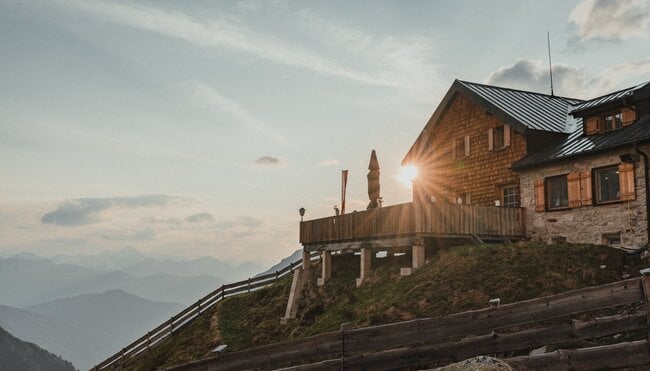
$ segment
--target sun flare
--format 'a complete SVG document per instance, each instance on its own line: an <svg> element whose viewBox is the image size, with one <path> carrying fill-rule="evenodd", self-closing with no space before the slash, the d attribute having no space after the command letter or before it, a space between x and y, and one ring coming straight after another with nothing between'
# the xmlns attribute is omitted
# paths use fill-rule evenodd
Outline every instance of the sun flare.
<svg viewBox="0 0 650 371"><path fill-rule="evenodd" d="M396 179L401 183L408 187L411 187L412 185L413 180L417 177L418 173L418 171L416 167L412 165L408 165L401 168L400 174L396 176Z"/></svg>

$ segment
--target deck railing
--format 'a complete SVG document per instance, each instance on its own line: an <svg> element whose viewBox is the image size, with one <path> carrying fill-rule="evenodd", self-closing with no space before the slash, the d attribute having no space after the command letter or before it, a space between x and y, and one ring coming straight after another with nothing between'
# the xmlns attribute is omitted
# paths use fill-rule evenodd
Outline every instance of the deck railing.
<svg viewBox="0 0 650 371"><path fill-rule="evenodd" d="M521 237L525 235L524 208L519 208L433 203L406 203L376 209L305 221L300 224L300 243L305 244L358 240L378 238L406 236L420 234L453 235L494 235L512 237Z"/></svg>

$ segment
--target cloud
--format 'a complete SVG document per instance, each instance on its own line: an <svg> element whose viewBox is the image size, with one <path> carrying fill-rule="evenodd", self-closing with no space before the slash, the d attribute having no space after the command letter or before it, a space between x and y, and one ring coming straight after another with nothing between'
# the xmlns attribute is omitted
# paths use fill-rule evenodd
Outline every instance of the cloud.
<svg viewBox="0 0 650 371"><path fill-rule="evenodd" d="M554 93L557 95L588 99L650 80L650 58L640 60L622 63L606 67L592 76L585 76L584 72L572 66L564 64L553 64ZM550 90L550 79L548 73L548 68L542 61L521 59L517 61L511 66L502 67L491 73L486 80L486 83L494 85L539 92L548 94Z"/></svg>
<svg viewBox="0 0 650 371"><path fill-rule="evenodd" d="M333 166L337 166L339 163L339 161L335 159L322 159L318 164L318 166L322 167Z"/></svg>
<svg viewBox="0 0 650 371"><path fill-rule="evenodd" d="M550 80L548 66L541 61L535 60L520 59L511 66L504 66L493 72L487 78L486 83L488 84L538 92L548 94L550 94ZM553 64L554 93L558 95L574 96L582 94L581 90L584 84L584 79L581 72L575 67L565 64Z"/></svg>
<svg viewBox="0 0 650 371"><path fill-rule="evenodd" d="M209 222L214 221L214 218L210 213L204 212L200 213L193 214L187 217L186 220L189 223L198 223Z"/></svg>
<svg viewBox="0 0 650 371"><path fill-rule="evenodd" d="M262 219L258 219L250 216L244 216L234 220L225 220L221 221L216 224L217 229L226 230L237 230L243 227L247 229L247 230L254 229L261 227L263 223Z"/></svg>
<svg viewBox="0 0 650 371"><path fill-rule="evenodd" d="M162 206L177 198L171 196L161 195L141 195L130 197L96 198L84 198L67 200L58 206L56 210L44 214L41 218L41 223L65 226L74 226L90 224L97 222L101 213L109 209L118 207L129 208L133 208L157 206Z"/></svg>
<svg viewBox="0 0 650 371"><path fill-rule="evenodd" d="M108 21L186 41L195 45L220 51L224 49L250 54L259 58L286 65L293 66L319 73L344 78L371 85L387 85L382 79L368 75L360 70L349 69L299 46L264 32L257 32L247 27L231 15L206 19L193 18L183 13L143 5L129 4L120 4L87 0L81 1L59 2L61 4Z"/></svg>
<svg viewBox="0 0 650 371"><path fill-rule="evenodd" d="M253 162L256 164L266 166L279 166L284 164L285 160L278 157L271 156L267 155L258 158Z"/></svg>
<svg viewBox="0 0 650 371"><path fill-rule="evenodd" d="M619 41L631 38L648 38L650 18L648 2L641 0L582 0L572 11L569 16L569 21L577 27L577 36L579 41Z"/></svg>

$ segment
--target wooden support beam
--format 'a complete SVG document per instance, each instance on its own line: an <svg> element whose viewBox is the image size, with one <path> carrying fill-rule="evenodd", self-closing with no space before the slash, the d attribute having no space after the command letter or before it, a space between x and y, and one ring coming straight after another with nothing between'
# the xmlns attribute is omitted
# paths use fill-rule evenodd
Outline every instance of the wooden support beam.
<svg viewBox="0 0 650 371"><path fill-rule="evenodd" d="M371 269L371 265L373 252L369 249L363 248L361 250L360 261L361 259L360 266L360 277L356 281L356 287L360 287L365 279L369 276Z"/></svg>
<svg viewBox="0 0 650 371"><path fill-rule="evenodd" d="M368 240L351 241L308 245L303 248L308 251L320 251L359 250L363 248L374 249L390 249L413 245L415 241L415 237L401 237L397 238L387 238Z"/></svg>
<svg viewBox="0 0 650 371"><path fill-rule="evenodd" d="M318 286L323 286L331 277L331 251L324 250L321 254L322 254L322 259L321 263L322 267L321 277L317 281Z"/></svg>

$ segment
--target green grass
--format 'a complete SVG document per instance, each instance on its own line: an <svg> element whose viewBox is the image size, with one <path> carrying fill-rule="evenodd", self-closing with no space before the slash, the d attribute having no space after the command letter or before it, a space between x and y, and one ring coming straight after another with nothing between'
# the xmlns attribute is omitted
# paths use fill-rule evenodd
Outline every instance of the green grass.
<svg viewBox="0 0 650 371"><path fill-rule="evenodd" d="M150 369L210 356L210 350L220 344L227 344L230 351L337 330L343 322L355 327L368 326L424 317L431 317L486 307L489 299L499 297L503 304L621 280L623 272L637 275L641 264L629 260L624 252L603 246L579 245L547 245L523 243L512 245L459 246L431 253L424 267L408 277L399 277L399 268L411 264L408 256L374 259L371 277L359 288L355 288L355 280L359 271L359 257L352 255L333 255L332 279L323 287L317 287L315 283L320 271L314 268L304 291L305 298L298 312L298 318L284 326L278 321L284 314L291 282L289 276L272 287L230 298L221 303L138 362L137 369Z"/></svg>

